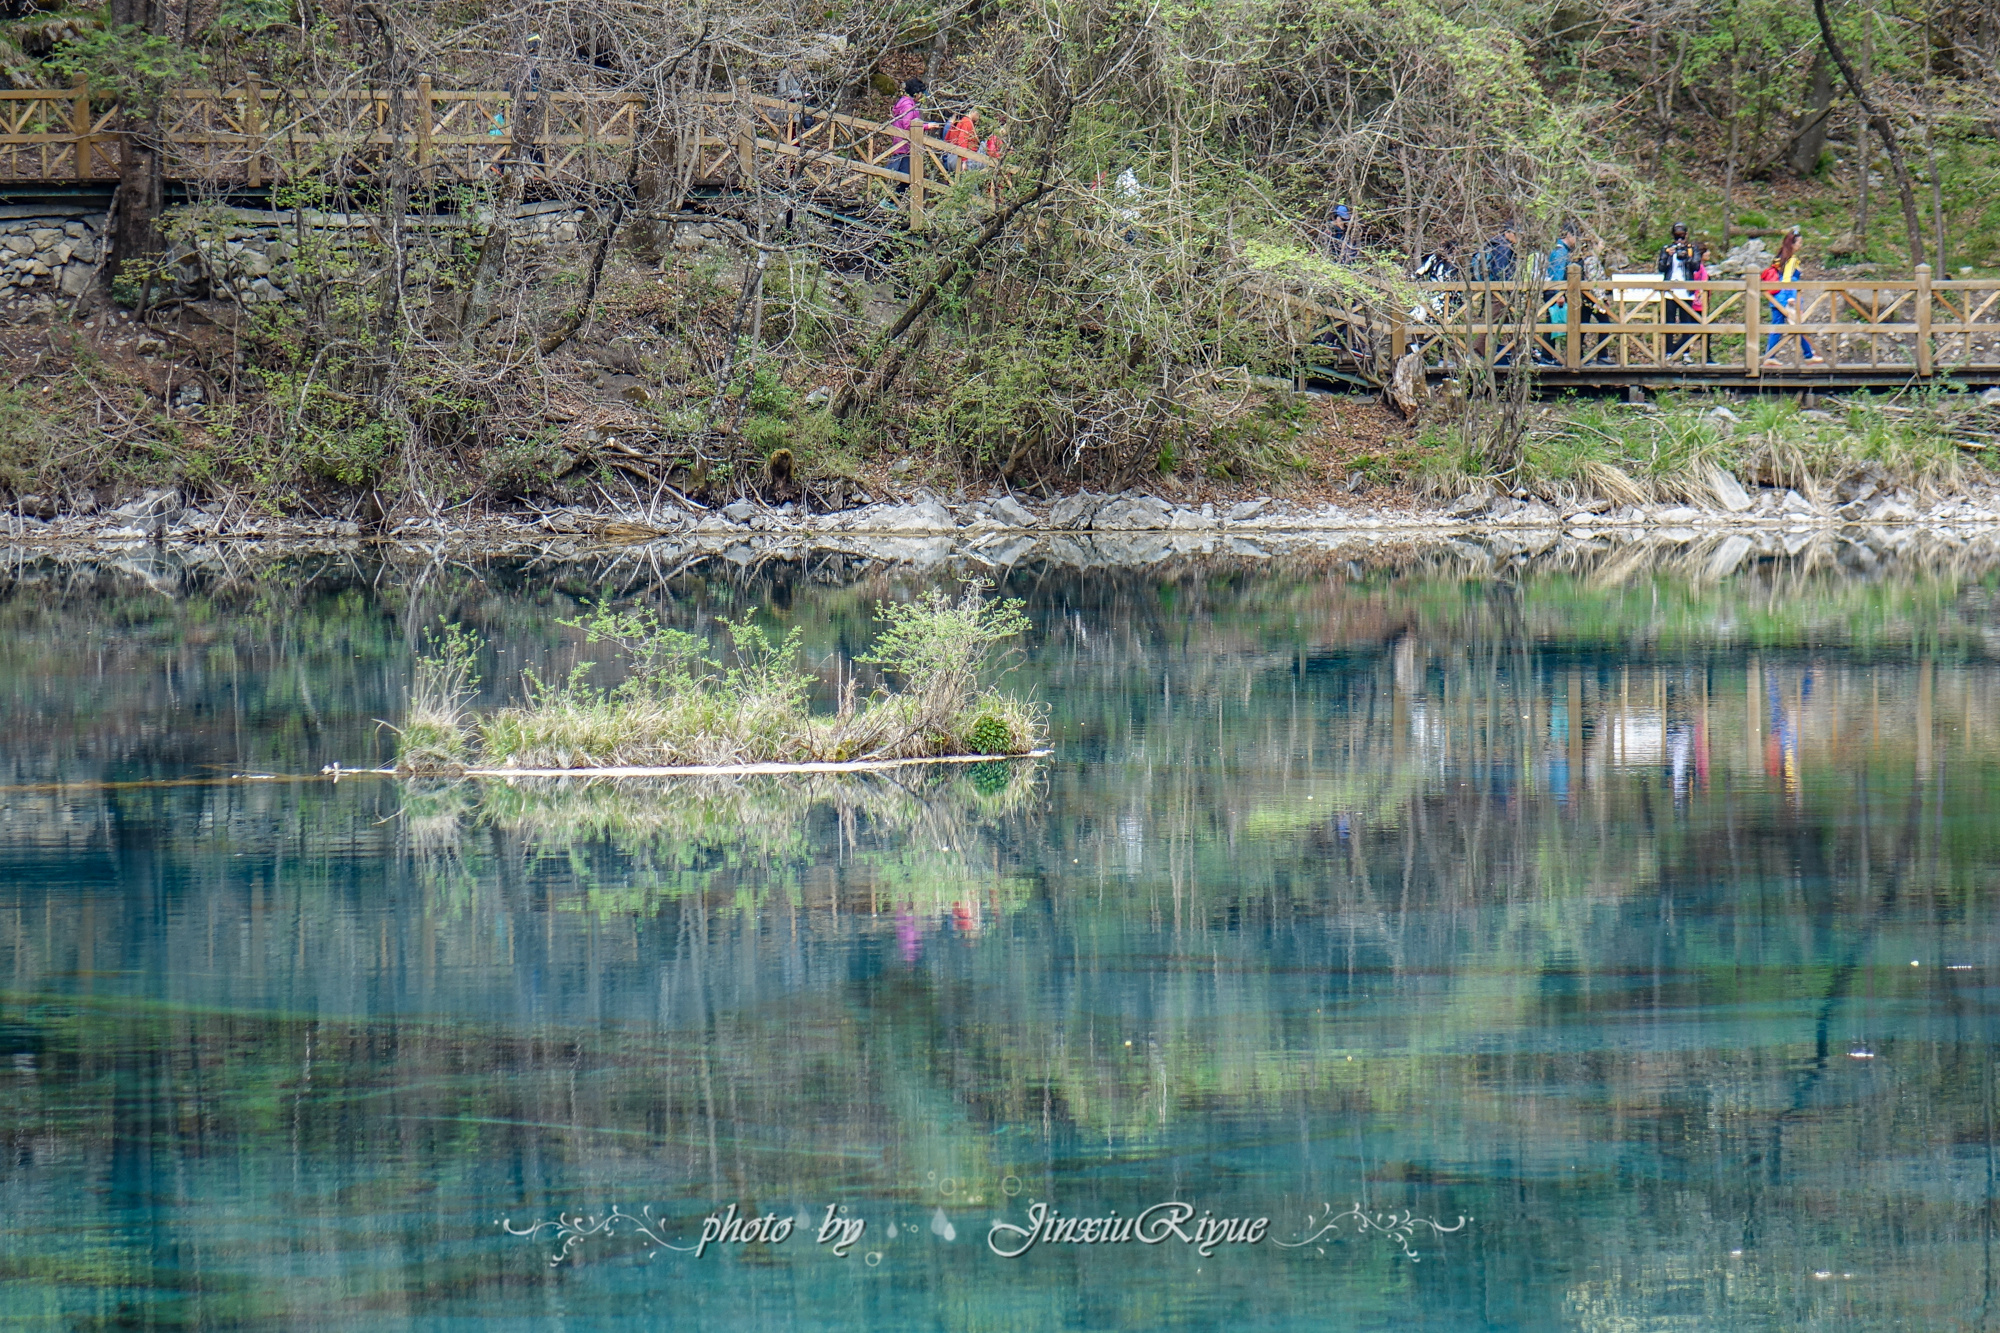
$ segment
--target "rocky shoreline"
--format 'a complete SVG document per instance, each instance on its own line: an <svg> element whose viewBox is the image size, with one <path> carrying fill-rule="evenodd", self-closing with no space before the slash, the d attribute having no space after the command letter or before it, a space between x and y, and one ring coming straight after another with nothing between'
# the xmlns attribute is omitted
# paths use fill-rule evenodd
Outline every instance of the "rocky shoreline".
<svg viewBox="0 0 2000 1333"><path fill-rule="evenodd" d="M1558 547L1601 549L1642 540L1654 546L1715 543L1739 553L1792 553L1828 533L1875 548L1899 549L1919 530L1943 545L2000 543L2000 486L1932 498L1878 489L1863 478L1819 504L1789 488L1746 490L1732 481L1714 487L1725 508L1673 504L1615 507L1600 501L1563 509L1517 495L1468 495L1442 506L1298 506L1263 497L1227 506L1185 507L1146 493L1070 495L1040 507L1010 495L948 501L923 490L898 500L821 514L742 498L714 509L678 502L641 513L563 508L392 519L371 530L350 519L268 515L219 502L188 504L173 490L153 490L107 511L42 518L12 512L0 517L0 534L15 548L128 550L148 546L250 550L272 546L385 544L400 547L504 550L527 547L572 552L605 547L658 546L677 556L710 554L743 564L809 551L841 550L886 561L925 564L960 555L997 568L1036 558L1083 565L1146 565L1172 556L1214 554L1254 557L1356 543L1368 545L1475 538L1491 556L1536 555Z"/></svg>

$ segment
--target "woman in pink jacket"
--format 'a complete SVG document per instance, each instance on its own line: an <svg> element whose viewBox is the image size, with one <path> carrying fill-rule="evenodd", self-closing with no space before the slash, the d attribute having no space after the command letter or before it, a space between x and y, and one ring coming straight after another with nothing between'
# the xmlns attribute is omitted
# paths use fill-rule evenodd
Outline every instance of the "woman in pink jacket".
<svg viewBox="0 0 2000 1333"><path fill-rule="evenodd" d="M918 98L927 93L927 85L921 78L910 78L903 86L903 94L894 105L889 125L905 134L897 138L892 146L892 154L883 164L888 170L905 174L909 173L911 158L911 144L907 135L913 128L920 134L942 127L923 120ZM900 194L907 186L900 181L895 187Z"/></svg>

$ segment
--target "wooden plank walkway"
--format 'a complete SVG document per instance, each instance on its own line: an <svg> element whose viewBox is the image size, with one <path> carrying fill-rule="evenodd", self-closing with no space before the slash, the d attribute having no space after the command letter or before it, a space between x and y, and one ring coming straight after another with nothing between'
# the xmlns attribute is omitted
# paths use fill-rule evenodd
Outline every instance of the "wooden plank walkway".
<svg viewBox="0 0 2000 1333"><path fill-rule="evenodd" d="M1407 311L1388 312L1329 303L1255 282L1244 285L1251 294L1315 318L1295 341L1302 365L1344 370L1382 384L1400 359L1414 353L1431 381L1487 374L1503 378L1530 369L1548 387L1599 387L1638 384L1748 388L1867 387L1947 379L1968 383L2000 383L2000 280L1934 281L1926 265L1908 279L1794 280L1783 289L1795 293L1783 322L1776 322L1768 287L1754 274L1739 280L1675 283L1654 278L1584 283L1573 266L1567 285L1456 283L1413 284L1417 299Z"/></svg>
<svg viewBox="0 0 2000 1333"><path fill-rule="evenodd" d="M1576 265L1565 285L1454 283L1410 284L1406 310L1287 290L1273 279L1242 282L1236 290L1282 330L1302 369L1380 385L1404 356L1417 354L1429 379L1531 372L1548 387L1687 384L1720 387L1856 387L1942 380L2000 384L2000 280L1936 281L1921 265L1912 278L1798 281L1788 322L1779 327L1758 278L1705 283L1618 279L1585 284ZM667 127L643 124L641 98L630 93L550 90L517 97L505 91L439 89L427 75L400 90L267 88L255 82L168 92L161 113L171 180L254 187L346 169L363 172L400 151L427 180L474 181L517 170L556 185L629 180L633 152L648 142L694 182L728 189L767 184L850 201L873 190L896 189L910 224L921 227L936 196L964 181L946 162L997 172L1002 164L924 133L737 90L702 95L690 123ZM0 186L115 181L127 145L116 104L82 87L0 91ZM1812 342L1821 360L1805 361L1798 333ZM1774 361L1764 354L1771 333L1782 334Z"/></svg>

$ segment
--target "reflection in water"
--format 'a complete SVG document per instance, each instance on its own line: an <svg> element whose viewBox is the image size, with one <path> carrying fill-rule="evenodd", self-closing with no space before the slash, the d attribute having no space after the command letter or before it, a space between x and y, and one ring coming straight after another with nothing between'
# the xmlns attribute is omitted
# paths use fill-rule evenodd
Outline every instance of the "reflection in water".
<svg viewBox="0 0 2000 1333"><path fill-rule="evenodd" d="M1850 572L1803 556L1716 578L1650 570L1613 551L1599 565L1491 569L1432 552L1367 567L1193 565L1156 572L1015 571L1037 627L1013 685L1049 703L1055 755L1044 762L751 783L227 782L228 775L376 761L419 629L444 613L486 634L490 681L561 677L586 656L557 620L601 593L638 597L697 631L749 610L803 627L830 680L867 641L869 606L933 576L784 569L632 581L613 567L275 565L236 575L28 565L0 598L8 789L0 797L0 1076L5 1084L0 1313L9 1326L257 1328L703 1324L719 1327L1322 1327L1331 1306L1352 1322L1525 1329L1984 1327L1991 1295L1999 692L1992 570L1962 563ZM1223 1217L1270 1216L1275 1240L1355 1205L1468 1226L1402 1248L1355 1227L1300 1249L1046 1246L1006 1261L983 1248L988 1227L1043 1202L1070 1216L1125 1215L1173 1198ZM595 1234L560 1264L497 1225L642 1208L678 1244L731 1203L742 1217L796 1218L794 1238L685 1256ZM868 1225L844 1262L811 1241L831 1205Z"/></svg>

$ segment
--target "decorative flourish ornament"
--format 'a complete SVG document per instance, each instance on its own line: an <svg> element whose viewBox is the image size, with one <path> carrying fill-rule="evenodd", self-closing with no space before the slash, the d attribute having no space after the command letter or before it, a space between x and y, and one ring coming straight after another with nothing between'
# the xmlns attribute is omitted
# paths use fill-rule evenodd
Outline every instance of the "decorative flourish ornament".
<svg viewBox="0 0 2000 1333"><path fill-rule="evenodd" d="M697 1253L698 1245L679 1246L665 1239L658 1229L663 1225L663 1219L652 1219L648 1204L636 1215L626 1213L616 1205L604 1216L559 1213L555 1220L538 1222L524 1228L514 1228L509 1217L500 1219L499 1224L511 1235L522 1237L538 1237L545 1231L560 1239L560 1246L550 1257L549 1266L556 1266L569 1257L573 1249L588 1239L599 1236L609 1238L618 1234L618 1223L627 1224L628 1233L639 1237L647 1247L647 1257L660 1248L685 1253Z"/></svg>
<svg viewBox="0 0 2000 1333"><path fill-rule="evenodd" d="M1413 1245L1418 1228L1429 1228L1434 1235L1440 1236L1461 1231L1472 1218L1461 1215L1455 1224L1446 1226L1433 1219L1417 1217L1412 1211L1373 1213L1364 1211L1357 1200L1347 1211L1333 1214L1330 1204L1323 1204L1320 1213L1306 1220L1306 1234L1299 1241L1275 1241L1280 1248L1302 1248L1338 1232L1342 1223L1353 1222L1357 1236L1375 1231L1397 1245L1404 1255L1413 1262L1421 1261Z"/></svg>

